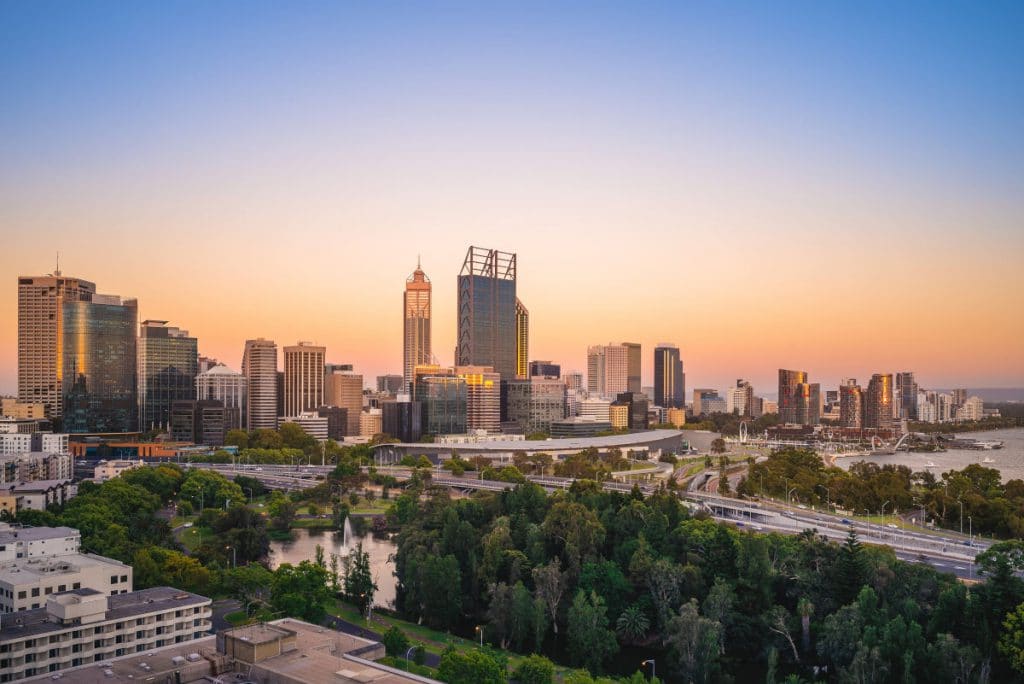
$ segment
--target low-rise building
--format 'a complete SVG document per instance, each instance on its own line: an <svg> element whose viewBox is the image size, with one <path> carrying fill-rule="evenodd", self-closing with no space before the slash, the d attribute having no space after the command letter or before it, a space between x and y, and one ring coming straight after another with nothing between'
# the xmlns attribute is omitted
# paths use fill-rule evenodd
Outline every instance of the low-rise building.
<svg viewBox="0 0 1024 684"><path fill-rule="evenodd" d="M552 438L572 438L595 437L599 434L612 430L612 424L606 420L599 420L593 417L578 416L551 422L550 427L550 434Z"/></svg>
<svg viewBox="0 0 1024 684"><path fill-rule="evenodd" d="M77 486L69 479L58 479L56 480L36 480L25 482L9 482L0 484L0 510L13 517L20 511L29 510L44 511L51 505L63 505L77 494Z"/></svg>
<svg viewBox="0 0 1024 684"><path fill-rule="evenodd" d="M21 558L0 563L0 612L15 612L32 610L45 607L47 596L80 588L92 589L106 595L113 596L131 592L133 582L133 568L116 560L92 554L72 553Z"/></svg>
<svg viewBox="0 0 1024 684"><path fill-rule="evenodd" d="M144 465L144 461L140 460L100 460L94 468L93 482L102 483L114 478L124 472Z"/></svg>
<svg viewBox="0 0 1024 684"><path fill-rule="evenodd" d="M308 434L318 440L326 440L329 436L329 416L322 416L316 412L303 412L296 416L286 418L281 421L284 423L293 423L299 425Z"/></svg>
<svg viewBox="0 0 1024 684"><path fill-rule="evenodd" d="M81 536L78 530L68 527L34 527L0 522L0 564L25 558L38 558L74 554L79 552Z"/></svg>
<svg viewBox="0 0 1024 684"><path fill-rule="evenodd" d="M16 482L21 483L42 480L65 480L73 478L73 461L71 456L65 453L27 452L23 453L0 455L0 484Z"/></svg>
<svg viewBox="0 0 1024 684"><path fill-rule="evenodd" d="M40 675L57 678L55 674L69 669L193 640L204 636L210 629L211 599L170 587L157 587L113 596L84 586L46 596L41 607L0 617L0 682L16 681ZM140 666L128 680L151 681L148 667ZM89 668L109 682L114 675L106 673L107 668ZM175 681L171 672L168 681ZM182 658L179 667L187 660Z"/></svg>
<svg viewBox="0 0 1024 684"><path fill-rule="evenodd" d="M3 398L0 402L0 412L5 417L27 420L46 419L45 404L34 402L22 402L13 398Z"/></svg>

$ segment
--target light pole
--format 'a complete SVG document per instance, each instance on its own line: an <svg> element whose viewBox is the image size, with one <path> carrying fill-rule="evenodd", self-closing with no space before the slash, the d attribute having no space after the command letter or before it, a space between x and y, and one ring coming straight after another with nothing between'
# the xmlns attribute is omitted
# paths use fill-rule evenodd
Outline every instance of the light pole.
<svg viewBox="0 0 1024 684"><path fill-rule="evenodd" d="M787 500L787 504L791 504L791 500L790 496L793 491L797 488L795 485L794 487L787 489L787 493L786 496Z"/></svg>
<svg viewBox="0 0 1024 684"><path fill-rule="evenodd" d="M246 488L249 493L250 499L249 503L252 504L253 498L253 489L248 487Z"/></svg>
<svg viewBox="0 0 1024 684"><path fill-rule="evenodd" d="M973 550L973 533L972 516L968 516L969 525L970 545Z"/></svg>
<svg viewBox="0 0 1024 684"><path fill-rule="evenodd" d="M654 659L649 659L641 662L641 667L646 666L644 665L650 664L652 669L652 680L656 678L656 665Z"/></svg>
<svg viewBox="0 0 1024 684"><path fill-rule="evenodd" d="M475 631L479 633L479 640L480 645L481 649L483 646L483 626L479 625L475 627Z"/></svg>
<svg viewBox="0 0 1024 684"><path fill-rule="evenodd" d="M963 528L962 530L963 514L963 506L962 499L958 499L958 502L960 506L960 533L962 536Z"/></svg>
<svg viewBox="0 0 1024 684"><path fill-rule="evenodd" d="M885 520L885 511L884 513L885 508L890 502L890 500L886 500L882 505L880 514L882 518L882 523L884 526Z"/></svg>
<svg viewBox="0 0 1024 684"><path fill-rule="evenodd" d="M409 656L411 652L415 650L418 647L414 645L414 646L409 647L406 652L405 657L407 663L407 667L406 670L410 672Z"/></svg>

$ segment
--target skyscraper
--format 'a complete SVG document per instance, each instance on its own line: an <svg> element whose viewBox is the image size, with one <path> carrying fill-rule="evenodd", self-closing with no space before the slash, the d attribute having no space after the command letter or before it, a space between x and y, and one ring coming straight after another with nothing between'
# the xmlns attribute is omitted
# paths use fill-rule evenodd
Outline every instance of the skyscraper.
<svg viewBox="0 0 1024 684"><path fill-rule="evenodd" d="M778 394L778 409L781 423L791 423L801 425L817 425L820 421L821 399L819 383L811 384L807 382L808 378L807 373L803 371L798 371L779 369Z"/></svg>
<svg viewBox="0 0 1024 684"><path fill-rule="evenodd" d="M314 411L325 404L324 382L325 378L324 367L325 347L313 345L312 343L299 341L297 345L284 347L284 414L288 417L293 417L305 412Z"/></svg>
<svg viewBox="0 0 1024 684"><path fill-rule="evenodd" d="M416 369L414 383L415 401L422 403L422 424L424 433L433 435L456 434L464 434L467 429L467 386L465 378L455 375L453 370L436 366L421 366Z"/></svg>
<svg viewBox="0 0 1024 684"><path fill-rule="evenodd" d="M197 339L189 336L187 331L167 325L167 321L147 320L142 322L138 340L138 367L139 430L144 431L169 429L172 402L195 399L198 360Z"/></svg>
<svg viewBox="0 0 1024 684"><path fill-rule="evenodd" d="M517 374L518 358L516 278L517 264L516 254L470 246L458 277L457 308L458 325L456 366L490 366L500 374L503 382L515 378Z"/></svg>
<svg viewBox="0 0 1024 684"><path fill-rule="evenodd" d="M606 359L605 354L605 347L600 345L596 345L588 347L587 354L587 374L586 379L587 383L586 388L588 395L595 398L603 397L605 394L604 388Z"/></svg>
<svg viewBox="0 0 1024 684"><path fill-rule="evenodd" d="M430 281L422 270L418 259L417 268L407 280L403 300L404 329L403 344L403 371L404 391L411 393L415 366L431 363L431 314L432 287Z"/></svg>
<svg viewBox="0 0 1024 684"><path fill-rule="evenodd" d="M588 347L588 368L587 381L588 391L591 396L613 399L620 393L628 391L631 382L635 382L638 388L636 393L639 393L639 361L636 357L640 352L640 346L631 344L610 344ZM635 371L636 375L630 375Z"/></svg>
<svg viewBox="0 0 1024 684"><path fill-rule="evenodd" d="M861 387L857 384L856 379L845 379L839 389L840 415L840 426L850 428L861 428L863 424L863 400Z"/></svg>
<svg viewBox="0 0 1024 684"><path fill-rule="evenodd" d="M237 429L242 427L247 414L247 382L246 377L222 364L218 364L197 375L196 380L196 399L200 401L220 401L225 408L226 430Z"/></svg>
<svg viewBox="0 0 1024 684"><path fill-rule="evenodd" d="M18 278L18 400L27 403L43 403L47 417L58 419L62 416L62 362L59 343L63 324L63 302L68 301L89 301L96 292L96 284L77 278L63 277L58 269L51 275L33 277L23 276Z"/></svg>
<svg viewBox="0 0 1024 684"><path fill-rule="evenodd" d="M491 367L459 366L454 369L455 375L465 380L466 400L466 430L470 432L481 430L491 433L500 432L501 413L501 378Z"/></svg>
<svg viewBox="0 0 1024 684"><path fill-rule="evenodd" d="M277 373L277 346L273 341L260 338L245 341L241 372L245 376L248 388L248 401L246 421L247 430L267 429L276 429L278 423Z"/></svg>
<svg viewBox="0 0 1024 684"><path fill-rule="evenodd" d="M561 369L560 365L547 360L535 360L529 362L529 377L550 377L557 378L561 377Z"/></svg>
<svg viewBox="0 0 1024 684"><path fill-rule="evenodd" d="M516 378L525 378L529 377L528 363L529 349L529 312L517 297L516 302Z"/></svg>
<svg viewBox="0 0 1024 684"><path fill-rule="evenodd" d="M642 390L641 383L642 360L640 343L625 342L621 346L625 348L627 357L627 368L626 391L635 394L640 394Z"/></svg>
<svg viewBox="0 0 1024 684"><path fill-rule="evenodd" d="M864 401L864 415L863 426L867 428L887 428L891 426L894 418L893 411L893 374L874 374L869 382Z"/></svg>
<svg viewBox="0 0 1024 684"><path fill-rule="evenodd" d="M895 376L896 390L899 396L899 414L897 417L903 419L914 419L917 414L917 404L918 386L913 372L900 372Z"/></svg>
<svg viewBox="0 0 1024 684"><path fill-rule="evenodd" d="M509 384L509 419L516 422L527 434L550 431L551 423L563 419L565 412L565 384L557 378L535 376L527 379L515 380Z"/></svg>
<svg viewBox="0 0 1024 684"><path fill-rule="evenodd" d="M753 388L750 382L743 379L737 379L735 388L728 389L726 399L726 409L728 413L735 413L740 416L753 416L754 402Z"/></svg>
<svg viewBox="0 0 1024 684"><path fill-rule="evenodd" d="M685 403L685 389L683 375L683 365L678 347L669 343L661 343L654 349L654 395L652 399L655 405L665 408L683 408Z"/></svg>
<svg viewBox="0 0 1024 684"><path fill-rule="evenodd" d="M363 375L340 371L332 366L332 372L325 374L325 402L327 406L333 406L346 409L346 422L345 435L350 436L355 436L359 434L359 422L363 404Z"/></svg>
<svg viewBox="0 0 1024 684"><path fill-rule="evenodd" d="M90 301L65 299L62 304L62 328L57 348L61 351L61 366L64 432L72 433L103 432L110 433L135 431L138 427L138 407L136 370L137 302L133 299L122 300L119 296L93 294Z"/></svg>

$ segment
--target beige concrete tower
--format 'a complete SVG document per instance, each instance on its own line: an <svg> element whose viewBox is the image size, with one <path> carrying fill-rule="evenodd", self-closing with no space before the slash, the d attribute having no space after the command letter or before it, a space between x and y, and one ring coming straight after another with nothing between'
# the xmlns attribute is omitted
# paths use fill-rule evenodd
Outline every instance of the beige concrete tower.
<svg viewBox="0 0 1024 684"><path fill-rule="evenodd" d="M250 430L265 428L276 429L278 421L277 412L277 347L273 341L259 338L246 341L242 364L242 373L246 379L248 387L248 400L246 422L246 427Z"/></svg>
<svg viewBox="0 0 1024 684"><path fill-rule="evenodd" d="M431 307L432 287L430 281L422 270L418 259L417 268L407 280L403 300L404 329L403 348L403 375L404 391L411 393L411 386L414 380L414 370L416 365L431 364Z"/></svg>
<svg viewBox="0 0 1024 684"><path fill-rule="evenodd" d="M284 347L284 415L288 417L298 416L302 412L311 411L325 405L324 380L324 363L326 348L307 342L300 342L296 345Z"/></svg>

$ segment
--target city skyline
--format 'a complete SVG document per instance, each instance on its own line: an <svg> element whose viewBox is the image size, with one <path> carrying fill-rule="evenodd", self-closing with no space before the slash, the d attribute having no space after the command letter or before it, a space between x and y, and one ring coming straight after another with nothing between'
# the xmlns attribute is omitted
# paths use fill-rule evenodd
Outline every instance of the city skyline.
<svg viewBox="0 0 1024 684"><path fill-rule="evenodd" d="M241 23L227 6L178 11L155 7L112 13L102 23L70 4L59 27L40 6L3 6L2 81L13 105L0 112L0 223L9 248L0 253L0 281L12 284L0 301L0 393L16 395L16 277L52 273L59 250L62 271L139 302L139 319L171 320L199 339L200 352L239 369L244 340L264 337L284 346L305 338L328 348L328 362L354 363L365 378L402 371L402 326L394 303L416 253L434 282L432 346L440 364L454 363L456 277L466 245L482 244L519 254L517 294L530 311L530 356L584 371L587 346L601 340L634 340L644 348L643 385L652 383L649 351L664 339L679 345L689 386L727 388L739 376L764 393L779 368L804 368L824 386L913 367L923 387L1023 387L1024 291L1022 211L1024 140L1019 134L1024 94L1010 84L1024 68L1019 42L1020 8L934 8L925 32L915 12L885 6L805 7L799 19L752 6L733 15L708 8L642 7L579 11L569 5L543 8L548 22L525 22L521 13L495 6L444 10L411 7L399 17L378 8L323 8L287 18L293 31L278 32L278 13L255 7ZM216 27L217 40L195 28Z"/></svg>

